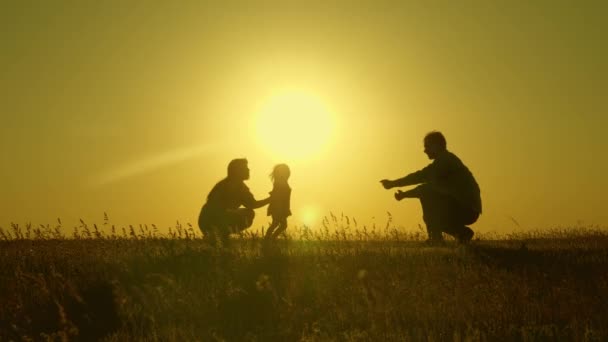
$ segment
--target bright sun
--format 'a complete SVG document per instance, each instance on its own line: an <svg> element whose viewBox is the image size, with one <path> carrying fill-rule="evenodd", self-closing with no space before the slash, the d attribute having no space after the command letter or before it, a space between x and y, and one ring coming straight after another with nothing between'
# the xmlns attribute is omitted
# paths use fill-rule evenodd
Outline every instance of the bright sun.
<svg viewBox="0 0 608 342"><path fill-rule="evenodd" d="M333 117L328 109L320 99L312 94L300 91L287 91L275 95L266 102L258 114L256 122L257 137L267 151L271 152L275 157L285 161L306 159L321 153L330 140L334 127Z"/></svg>

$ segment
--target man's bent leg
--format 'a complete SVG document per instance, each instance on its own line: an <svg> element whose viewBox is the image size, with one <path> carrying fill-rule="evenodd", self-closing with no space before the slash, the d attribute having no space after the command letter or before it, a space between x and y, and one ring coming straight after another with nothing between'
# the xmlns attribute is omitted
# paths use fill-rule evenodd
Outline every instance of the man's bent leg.
<svg viewBox="0 0 608 342"><path fill-rule="evenodd" d="M229 213L230 229L230 233L237 233L242 231L248 228L252 225L255 214L253 209L243 208L239 208Z"/></svg>
<svg viewBox="0 0 608 342"><path fill-rule="evenodd" d="M198 224L201 231L203 235L203 239L212 245L216 246L219 242L225 242L227 235L226 216L216 210L209 209L204 205L199 216Z"/></svg>
<svg viewBox="0 0 608 342"><path fill-rule="evenodd" d="M423 220L427 228L428 238L431 241L444 241L441 232L441 226L442 220L440 219L441 211L441 202L439 196L441 196L427 184L424 184L406 192L410 196L415 196L420 199L423 213Z"/></svg>
<svg viewBox="0 0 608 342"><path fill-rule="evenodd" d="M210 245L215 246L217 245L218 240L221 240L221 235L220 228L215 224L210 222L208 223L204 223L206 224L200 226L201 230L203 233L203 240L210 244Z"/></svg>
<svg viewBox="0 0 608 342"><path fill-rule="evenodd" d="M473 230L466 226L460 223L455 223L446 226L446 227L443 231L448 234L454 237L458 242L465 243L469 242L472 238L474 234Z"/></svg>
<svg viewBox="0 0 608 342"><path fill-rule="evenodd" d="M471 228L467 226L477 221L479 214L470 209L464 207L455 201L451 201L448 208L446 208L448 214L447 220L444 226L444 231L453 236L461 243L468 243L474 237L474 232Z"/></svg>
<svg viewBox="0 0 608 342"><path fill-rule="evenodd" d="M210 215L207 208L206 210L205 206L204 205L199 214L198 221L198 225L200 230L204 237L208 234L208 232L210 225L211 220Z"/></svg>
<svg viewBox="0 0 608 342"><path fill-rule="evenodd" d="M419 194L423 212L423 218L427 226L427 230L430 240L442 241L442 231L454 237L460 242L465 243L470 241L474 234L473 230L466 226L475 222L480 215L472 211L471 209L465 208L454 198L448 195L438 192L426 183L414 189L409 192Z"/></svg>
<svg viewBox="0 0 608 342"><path fill-rule="evenodd" d="M471 209L465 208L461 208L460 215L459 214L460 221L464 225L464 229L461 232L458 238L461 243L467 243L471 241L474 235L474 232L468 225L475 223L479 217L479 213Z"/></svg>

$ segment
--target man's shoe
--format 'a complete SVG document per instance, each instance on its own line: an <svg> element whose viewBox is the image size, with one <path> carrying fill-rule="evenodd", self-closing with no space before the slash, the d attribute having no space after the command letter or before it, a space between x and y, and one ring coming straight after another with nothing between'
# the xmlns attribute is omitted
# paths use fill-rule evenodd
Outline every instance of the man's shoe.
<svg viewBox="0 0 608 342"><path fill-rule="evenodd" d="M459 243L465 244L469 243L472 239L474 235L474 231L470 228L466 226L465 225L463 233L460 235L458 239Z"/></svg>
<svg viewBox="0 0 608 342"><path fill-rule="evenodd" d="M425 239L424 243L426 246L431 247L441 247L446 245L446 244L445 240L441 239L430 239L430 238L426 240Z"/></svg>

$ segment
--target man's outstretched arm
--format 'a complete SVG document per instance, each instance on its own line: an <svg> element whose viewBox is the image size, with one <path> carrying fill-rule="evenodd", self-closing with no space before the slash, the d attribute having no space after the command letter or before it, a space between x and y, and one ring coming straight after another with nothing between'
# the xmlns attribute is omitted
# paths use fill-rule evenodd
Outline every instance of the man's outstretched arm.
<svg viewBox="0 0 608 342"><path fill-rule="evenodd" d="M256 200L252 194L248 193L244 201L243 202L243 206L244 206L249 209L256 209L264 206L269 204L270 200L270 197L260 200Z"/></svg>
<svg viewBox="0 0 608 342"><path fill-rule="evenodd" d="M255 200L253 201L251 207L250 205L250 209L256 209L264 206L269 204L270 200L270 197L267 198L262 200Z"/></svg>
<svg viewBox="0 0 608 342"><path fill-rule="evenodd" d="M394 180L383 179L381 182L385 189L390 189L394 187L399 187L417 184L427 182L429 178L429 174L433 171L431 171L434 164L433 163L420 170L409 174L405 177Z"/></svg>
<svg viewBox="0 0 608 342"><path fill-rule="evenodd" d="M243 185L243 188L241 189L240 200L241 204L246 208L251 209L256 209L264 206L269 204L270 202L270 197L260 200L256 200L251 192L247 187Z"/></svg>

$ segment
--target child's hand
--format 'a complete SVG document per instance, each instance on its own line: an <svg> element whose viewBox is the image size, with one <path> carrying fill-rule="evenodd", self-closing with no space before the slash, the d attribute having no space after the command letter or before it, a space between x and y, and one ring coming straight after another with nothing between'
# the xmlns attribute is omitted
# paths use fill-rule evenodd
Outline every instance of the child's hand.
<svg viewBox="0 0 608 342"><path fill-rule="evenodd" d="M400 190L396 191L398 192L395 192L394 196L397 201L399 201L403 199L404 197L404 192Z"/></svg>

